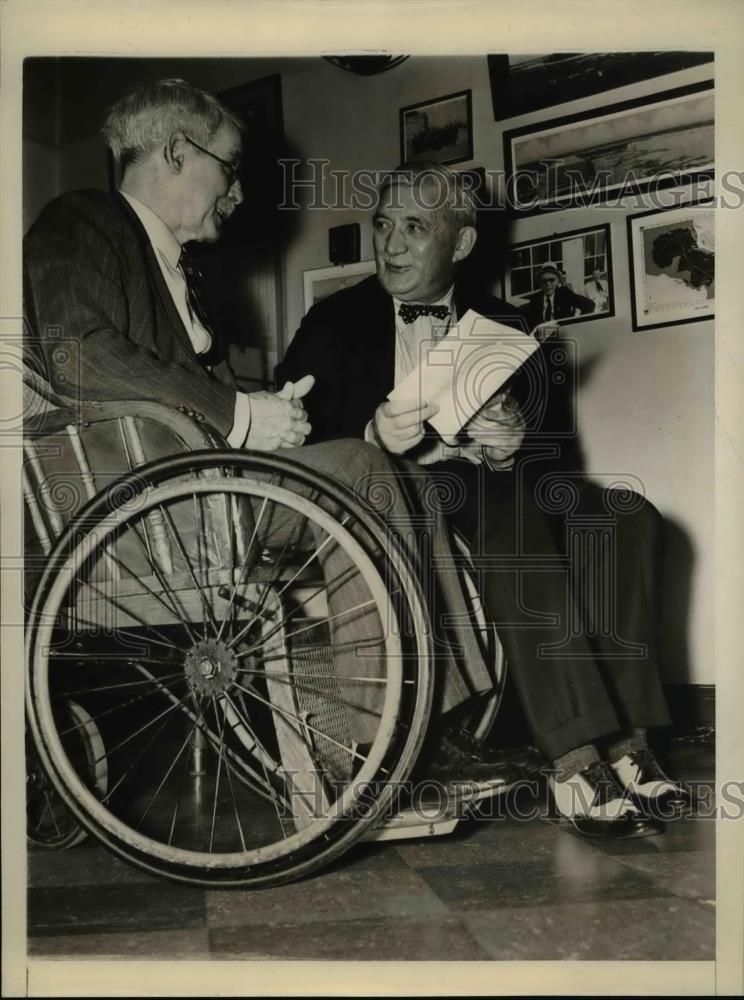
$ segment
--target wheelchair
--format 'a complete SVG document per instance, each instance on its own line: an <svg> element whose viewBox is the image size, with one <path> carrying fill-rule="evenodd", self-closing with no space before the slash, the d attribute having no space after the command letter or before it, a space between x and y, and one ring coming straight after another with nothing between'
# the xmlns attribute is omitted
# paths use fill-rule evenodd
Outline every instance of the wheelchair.
<svg viewBox="0 0 744 1000"><path fill-rule="evenodd" d="M26 420L23 479L26 523L27 624L27 825L29 842L43 848L71 848L89 833L117 855L151 874L206 887L258 887L281 884L320 871L360 841L449 833L486 788L448 810L413 808L400 796L421 752L432 704L433 654L428 611L416 570L383 521L348 489L282 455L232 450L195 414L144 401L87 402L71 407L55 397L41 420ZM463 577L474 625L493 679L493 694L471 720L469 730L482 741L491 729L504 685L505 664L493 630L487 625L471 574ZM43 382L26 373L32 392L49 402Z"/></svg>

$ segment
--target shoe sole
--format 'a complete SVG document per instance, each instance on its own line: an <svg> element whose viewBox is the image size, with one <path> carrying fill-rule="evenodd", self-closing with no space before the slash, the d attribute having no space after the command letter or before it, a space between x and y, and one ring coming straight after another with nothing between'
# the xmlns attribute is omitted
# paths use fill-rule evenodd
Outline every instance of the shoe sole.
<svg viewBox="0 0 744 1000"><path fill-rule="evenodd" d="M635 818L628 820L610 820L606 821L587 818L581 818L560 816L547 818L550 823L564 829L569 829L583 837L599 840L622 839L637 839L660 835L664 832L663 824L643 818Z"/></svg>

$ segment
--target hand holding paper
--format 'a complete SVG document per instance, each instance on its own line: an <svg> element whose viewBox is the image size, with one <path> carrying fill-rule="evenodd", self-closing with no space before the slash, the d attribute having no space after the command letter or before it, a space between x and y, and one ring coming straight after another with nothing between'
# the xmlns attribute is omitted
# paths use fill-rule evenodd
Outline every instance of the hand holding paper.
<svg viewBox="0 0 744 1000"><path fill-rule="evenodd" d="M427 403L405 399L382 403L377 409L374 419L375 431L386 450L393 454L403 454L417 445L424 436L423 422L432 418L437 412L437 407Z"/></svg>
<svg viewBox="0 0 744 1000"><path fill-rule="evenodd" d="M446 443L455 443L458 434L477 412L481 410L502 386L539 346L537 340L522 332L493 321L469 310L443 339L424 345L418 367L398 384L387 398L392 402L415 401L420 406L424 400L436 406L438 411L431 417L425 417Z"/></svg>

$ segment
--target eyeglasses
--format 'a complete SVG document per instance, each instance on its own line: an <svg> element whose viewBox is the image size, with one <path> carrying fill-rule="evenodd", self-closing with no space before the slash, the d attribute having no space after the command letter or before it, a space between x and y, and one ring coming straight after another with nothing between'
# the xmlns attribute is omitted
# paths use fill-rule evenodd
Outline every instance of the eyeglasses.
<svg viewBox="0 0 744 1000"><path fill-rule="evenodd" d="M239 169L240 165L239 162L229 161L217 155L196 142L184 133L184 138L193 146L216 161L222 166L231 187L238 178Z"/></svg>

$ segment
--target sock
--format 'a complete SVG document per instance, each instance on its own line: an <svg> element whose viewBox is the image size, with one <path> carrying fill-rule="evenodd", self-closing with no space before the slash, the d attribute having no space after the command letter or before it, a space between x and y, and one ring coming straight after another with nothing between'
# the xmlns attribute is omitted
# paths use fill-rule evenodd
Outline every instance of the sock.
<svg viewBox="0 0 744 1000"><path fill-rule="evenodd" d="M635 728L621 738L608 744L607 749L607 754L608 760L612 763L616 762L626 755L635 751L643 749L648 749L647 735L647 730L643 728Z"/></svg>
<svg viewBox="0 0 744 1000"><path fill-rule="evenodd" d="M601 758L594 744L587 744L571 750L566 753L555 758L552 763L555 770L554 778L558 781L564 781L593 764L600 762Z"/></svg>

